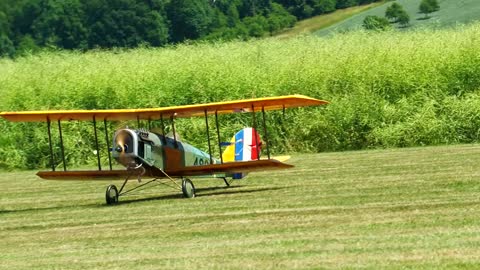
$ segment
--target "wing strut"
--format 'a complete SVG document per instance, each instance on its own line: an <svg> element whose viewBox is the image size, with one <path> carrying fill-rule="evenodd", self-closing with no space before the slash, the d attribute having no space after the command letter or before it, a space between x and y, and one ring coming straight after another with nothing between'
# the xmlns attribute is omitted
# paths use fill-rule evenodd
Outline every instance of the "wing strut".
<svg viewBox="0 0 480 270"><path fill-rule="evenodd" d="M260 160L260 153L258 145L258 137L256 131L257 126L257 122L256 120L254 107L252 104L252 120L253 124L252 125L254 130L255 130L254 134L253 134L255 139L255 143L257 155L257 160Z"/></svg>
<svg viewBox="0 0 480 270"><path fill-rule="evenodd" d="M221 164L223 164L222 150L221 143L220 133L219 129L218 116L217 109L215 112L215 117L216 129L218 141L219 152Z"/></svg>
<svg viewBox="0 0 480 270"><path fill-rule="evenodd" d="M264 107L262 105L262 113L263 123L264 133L266 145L266 147L268 159L270 159L269 144L267 128L266 126L265 113Z"/></svg>
<svg viewBox="0 0 480 270"><path fill-rule="evenodd" d="M63 140L61 125L61 122L59 118L58 122L58 126L60 139L60 145L61 149L62 159L64 170L65 171L67 171L66 166L65 156Z"/></svg>
<svg viewBox="0 0 480 270"><path fill-rule="evenodd" d="M101 168L100 156L99 145L97 132L97 128L95 114L93 117L93 122L94 134L96 150L97 158L98 167L99 171L103 170Z"/></svg>
<svg viewBox="0 0 480 270"><path fill-rule="evenodd" d="M105 135L107 149L108 155L109 164L110 172L112 169L112 163L111 156L111 152L109 148L110 142L108 133L108 129L106 119L104 119L104 123Z"/></svg>
<svg viewBox="0 0 480 270"><path fill-rule="evenodd" d="M160 113L160 120L162 136L162 143L165 144L166 144L165 128L163 117L163 115L164 114Z"/></svg>
<svg viewBox="0 0 480 270"><path fill-rule="evenodd" d="M174 142L175 149L176 148L178 148L178 144L176 135L175 126L174 116L173 113L171 117L172 127Z"/></svg>
<svg viewBox="0 0 480 270"><path fill-rule="evenodd" d="M50 160L52 171L55 171L55 166L52 142L51 129L51 122L49 117L47 115L47 124L48 136L49 144L50 156Z"/></svg>
<svg viewBox="0 0 480 270"><path fill-rule="evenodd" d="M207 110L203 111L205 112L206 131L207 135L208 146L210 158L210 164L213 164L213 160L211 148L211 143L210 139L209 130L208 117Z"/></svg>

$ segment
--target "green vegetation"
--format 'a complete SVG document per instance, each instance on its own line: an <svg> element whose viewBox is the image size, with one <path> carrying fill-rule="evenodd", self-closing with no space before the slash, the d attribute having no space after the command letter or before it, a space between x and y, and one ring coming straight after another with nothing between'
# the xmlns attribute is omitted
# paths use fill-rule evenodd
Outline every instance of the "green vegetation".
<svg viewBox="0 0 480 270"><path fill-rule="evenodd" d="M268 115L271 149L276 153L297 151L308 152L333 151L385 147L397 147L478 142L480 121L480 60L479 23L466 27L437 31L390 32L374 33L359 32L327 39L311 37L283 40L265 40L216 44L183 45L162 49L143 48L125 51L77 53L73 52L45 53L15 60L0 60L0 110L5 111L51 109L86 109L154 107L298 93L331 101L330 105L319 108L288 110L285 119L280 111ZM48 143L45 124L2 122L0 138L0 166L4 168L25 168L48 167ZM68 164L81 164L95 161L91 123L65 123L64 132ZM203 118L179 120L179 132L186 141L207 150ZM237 130L252 123L249 115L230 115L220 117L222 140L228 140ZM126 123L112 123L111 129L121 126ZM60 151L56 143L55 152Z"/></svg>
<svg viewBox="0 0 480 270"><path fill-rule="evenodd" d="M480 20L480 1L474 0L450 1L439 1L440 10L433 13L430 13L431 19L425 20L425 15L418 12L421 0L397 0L393 2L402 6L410 18L409 24L409 28L399 27L401 29L430 28L437 28L452 27L461 24L468 24ZM343 21L320 30L314 33L323 36L338 32L342 33L349 31L361 29L363 21L366 16L377 16L381 17L385 16L387 8L393 4L389 2L382 5L368 10L351 17Z"/></svg>
<svg viewBox="0 0 480 270"><path fill-rule="evenodd" d="M425 18L428 18L430 13L432 13L438 11L440 8L438 3L437 0L422 0L419 7L419 11L424 14L425 14Z"/></svg>
<svg viewBox="0 0 480 270"><path fill-rule="evenodd" d="M311 18L302 20L297 22L293 27L281 32L274 36L281 38L285 38L297 36L297 35L307 33L311 33L320 29L325 28L332 25L342 21L354 15L362 12L369 9L383 4L383 2L374 2L374 3L358 6L351 7L337 10L331 13L315 16Z"/></svg>
<svg viewBox="0 0 480 270"><path fill-rule="evenodd" d="M385 13L385 17L393 22L397 22L403 15L403 14L407 14L408 15L401 5L395 2L390 6L387 9Z"/></svg>
<svg viewBox="0 0 480 270"><path fill-rule="evenodd" d="M251 174L247 179L235 183L232 188L225 189L221 180L197 180L198 197L194 199L182 199L180 193L163 187L150 189L122 199L124 203L112 207L104 206L104 192L107 182L62 182L37 180L32 172L4 173L0 175L0 187L2 194L0 201L0 269L165 269L294 269L321 268L346 269L475 269L480 263L480 185L478 179L480 149L478 145L433 147L302 155L294 156L291 161L296 167L291 170Z"/></svg>
<svg viewBox="0 0 480 270"><path fill-rule="evenodd" d="M156 47L192 40L223 40L246 39L253 37L262 37L274 34L293 25L297 19L302 19L353 6L368 4L377 0L309 0L305 1L279 0L263 0L257 1L243 0L95 0L1 0L0 5L0 57L8 56L13 57L51 48L56 48L86 50L100 48L107 48L149 46Z"/></svg>
<svg viewBox="0 0 480 270"><path fill-rule="evenodd" d="M391 29L389 21L385 18L384 17L372 16L366 16L363 22L363 27L367 30L382 30L380 31Z"/></svg>

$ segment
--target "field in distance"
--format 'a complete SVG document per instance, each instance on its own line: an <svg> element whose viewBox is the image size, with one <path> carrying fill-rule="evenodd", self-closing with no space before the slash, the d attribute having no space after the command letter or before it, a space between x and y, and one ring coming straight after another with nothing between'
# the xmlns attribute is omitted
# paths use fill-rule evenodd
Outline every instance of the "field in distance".
<svg viewBox="0 0 480 270"><path fill-rule="evenodd" d="M440 6L440 10L431 14L429 19L426 19L424 14L419 13L419 7L421 0L397 0L395 1L387 2L384 4L362 12L348 18L342 21L322 29L315 32L316 35L326 35L335 32L342 32L350 30L361 29L363 21L366 16L372 15L384 17L386 9L394 2L396 2L403 6L405 10L410 16L410 26L404 29L409 29L420 26L426 26L443 27L454 26L457 24L466 24L471 22L480 20L480 1L476 0L464 0L460 1L442 0L437 0Z"/></svg>
<svg viewBox="0 0 480 270"><path fill-rule="evenodd" d="M385 4L382 2L375 2L370 4L350 7L345 9L339 9L331 13L315 16L311 18L305 19L297 22L294 27L288 29L279 33L276 37L281 38L286 38L293 37L300 34L310 33L316 31L320 29L325 28L343 21L352 16L356 14L361 13L367 10Z"/></svg>
<svg viewBox="0 0 480 270"><path fill-rule="evenodd" d="M247 269L346 268L395 269L414 268L431 269L474 268L480 264L480 144L451 146L296 155L290 160L296 167L287 171L256 173L226 189L220 180L196 180L198 198L184 200L179 193L167 188L157 188L146 190L135 196L121 198L122 203L114 207L104 206L104 192L107 182L58 182L37 180L33 172L13 172L0 174L0 255L0 269L94 269L111 268L134 269L188 268L205 269Z"/></svg>

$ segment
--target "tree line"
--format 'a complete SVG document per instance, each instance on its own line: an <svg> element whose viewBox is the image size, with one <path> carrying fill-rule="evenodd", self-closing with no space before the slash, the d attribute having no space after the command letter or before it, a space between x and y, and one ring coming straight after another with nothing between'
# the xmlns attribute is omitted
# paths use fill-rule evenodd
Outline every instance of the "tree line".
<svg viewBox="0 0 480 270"><path fill-rule="evenodd" d="M293 25L298 20L352 6L366 4L381 0L1 0L0 5L0 56L8 56L12 57L34 52L43 48L55 48L85 50L98 48L135 47L142 45L157 47L189 40L223 40L242 39L271 35Z"/></svg>

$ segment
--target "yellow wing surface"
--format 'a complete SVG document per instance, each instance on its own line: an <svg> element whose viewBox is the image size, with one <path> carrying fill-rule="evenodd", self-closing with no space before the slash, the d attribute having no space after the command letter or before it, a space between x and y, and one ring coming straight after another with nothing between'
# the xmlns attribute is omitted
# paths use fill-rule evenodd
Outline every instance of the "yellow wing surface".
<svg viewBox="0 0 480 270"><path fill-rule="evenodd" d="M222 114L265 111L308 106L328 105L327 101L316 99L301 95L289 95L285 96L258 98L190 105L143 109L121 109L99 110L57 110L6 112L1 112L0 116L10 121L19 122L37 122L78 120L83 121L102 120L113 121L136 120L153 120L173 117L177 118L201 116L216 114ZM225 156L224 164L214 164L198 166L189 166L165 172L169 175L175 177L209 175L256 171L261 170L289 168L293 166L281 162L289 158L277 160L273 159L233 162ZM102 180L123 178L133 173L126 170L98 170L93 171L62 171L38 172L38 176L45 179L60 180ZM147 170L144 176L157 178L164 177L164 173L153 167ZM236 142L233 137L232 143Z"/></svg>
<svg viewBox="0 0 480 270"><path fill-rule="evenodd" d="M286 164L274 159L263 159L261 160L235 162L231 162L220 164L214 164L198 166L190 166L181 168L174 170L168 170L164 172L171 177L175 177L196 176L221 174L236 173L246 173L250 172L280 169L285 169L293 167L293 165ZM41 178L51 180L119 180L128 176L137 176L136 172L130 172L126 170L114 170L110 171L41 171L36 174ZM166 177L164 173L154 167L150 167L144 172L143 177L160 178Z"/></svg>
<svg viewBox="0 0 480 270"><path fill-rule="evenodd" d="M231 101L179 106L144 109L122 109L100 110L69 110L35 111L9 112L1 112L0 116L10 121L21 122L31 122L62 121L79 120L90 121L94 118L97 120L119 121L128 120L150 120L173 117L177 118L184 117L202 116L206 115L235 113L244 112L277 110L287 108L323 105L329 102L316 99L301 95L290 95L288 96L282 96L237 100Z"/></svg>

